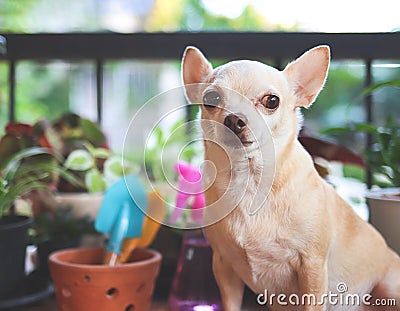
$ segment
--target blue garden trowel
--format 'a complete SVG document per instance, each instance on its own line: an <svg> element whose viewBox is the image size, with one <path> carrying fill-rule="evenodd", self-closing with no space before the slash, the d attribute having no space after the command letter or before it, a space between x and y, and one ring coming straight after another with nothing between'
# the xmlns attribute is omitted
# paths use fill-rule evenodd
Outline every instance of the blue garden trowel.
<svg viewBox="0 0 400 311"><path fill-rule="evenodd" d="M119 253L120 254L122 242L126 238L135 238L141 235L143 220L147 205L147 196L143 187L137 178L133 175L126 175L105 191L103 200L95 222L95 226L96 230L109 235L109 239L106 245L106 255L102 263L112 266L116 264Z"/></svg>

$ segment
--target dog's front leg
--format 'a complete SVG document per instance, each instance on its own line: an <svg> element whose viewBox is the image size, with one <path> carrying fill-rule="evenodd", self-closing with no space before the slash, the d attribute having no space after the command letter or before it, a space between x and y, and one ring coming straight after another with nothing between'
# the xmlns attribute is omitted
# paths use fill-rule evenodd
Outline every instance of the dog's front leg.
<svg viewBox="0 0 400 311"><path fill-rule="evenodd" d="M303 258L298 273L299 279L299 283L301 298L302 303L304 303L304 311L320 311L327 310L327 301L326 296L328 289L328 282L327 263L324 258Z"/></svg>
<svg viewBox="0 0 400 311"><path fill-rule="evenodd" d="M242 302L244 289L244 285L243 281L239 278L232 268L228 262L224 261L222 257L215 251L213 254L213 269L214 273L220 292L224 311L240 311Z"/></svg>

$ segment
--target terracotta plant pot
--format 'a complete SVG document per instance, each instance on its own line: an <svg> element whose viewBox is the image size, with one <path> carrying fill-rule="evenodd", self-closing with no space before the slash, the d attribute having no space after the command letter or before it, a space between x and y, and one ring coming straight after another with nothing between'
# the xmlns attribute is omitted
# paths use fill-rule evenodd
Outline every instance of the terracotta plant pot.
<svg viewBox="0 0 400 311"><path fill-rule="evenodd" d="M135 251L127 263L112 267L101 264L105 251L101 248L74 248L55 252L49 257L50 269L54 285L57 303L61 311L95 311L99 310L106 311L113 311L117 310L126 311L144 311L149 308L152 298L155 281L159 271L161 256L158 252L148 249L139 249Z"/></svg>

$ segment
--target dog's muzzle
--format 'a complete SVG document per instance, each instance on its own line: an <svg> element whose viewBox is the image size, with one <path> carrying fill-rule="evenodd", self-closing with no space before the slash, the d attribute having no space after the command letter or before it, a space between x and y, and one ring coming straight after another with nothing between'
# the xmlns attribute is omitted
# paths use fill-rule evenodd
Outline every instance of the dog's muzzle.
<svg viewBox="0 0 400 311"><path fill-rule="evenodd" d="M227 138L224 142L228 145L235 147L239 147L240 144L244 146L249 146L253 142L248 140L246 133L247 123L248 121L245 115L239 114L230 114L224 118L224 124L230 131L226 133ZM232 131L236 135L232 138Z"/></svg>
<svg viewBox="0 0 400 311"><path fill-rule="evenodd" d="M224 118L224 125L230 129L231 131L237 135L243 132L244 130L247 126L247 119L244 115L236 114L230 114Z"/></svg>

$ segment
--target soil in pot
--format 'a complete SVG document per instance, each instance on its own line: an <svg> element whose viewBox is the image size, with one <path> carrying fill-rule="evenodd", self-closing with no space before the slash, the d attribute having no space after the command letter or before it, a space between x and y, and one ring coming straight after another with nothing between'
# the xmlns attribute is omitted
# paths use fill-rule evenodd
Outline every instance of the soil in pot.
<svg viewBox="0 0 400 311"><path fill-rule="evenodd" d="M55 252L49 258L51 274L53 281L58 305L61 311L73 310L78 311L102 310L107 311L144 311L149 308L153 293L155 281L159 271L161 256L158 252L147 249L137 249L126 263L112 267L101 264L105 251L101 248L76 248Z"/></svg>
<svg viewBox="0 0 400 311"><path fill-rule="evenodd" d="M20 289L25 277L25 262L26 248L28 240L28 230L32 223L32 219L25 216L5 216L0 221L0 291L0 299L7 298L12 294L15 295Z"/></svg>

